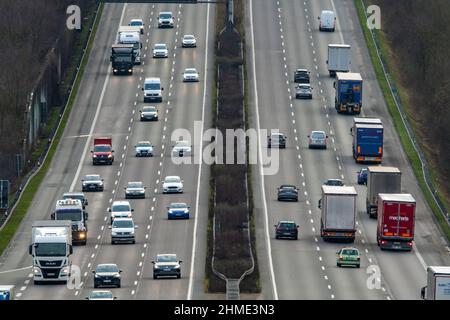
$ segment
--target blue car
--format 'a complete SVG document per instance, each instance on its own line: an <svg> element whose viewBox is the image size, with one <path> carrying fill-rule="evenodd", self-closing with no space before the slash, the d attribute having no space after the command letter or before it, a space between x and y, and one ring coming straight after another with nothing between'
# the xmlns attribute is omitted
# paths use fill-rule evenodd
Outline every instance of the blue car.
<svg viewBox="0 0 450 320"><path fill-rule="evenodd" d="M168 219L189 219L189 215L190 215L189 211L190 207L185 203L172 203L167 207L168 211L167 213L168 215Z"/></svg>
<svg viewBox="0 0 450 320"><path fill-rule="evenodd" d="M363 184L367 184L368 173L368 169L361 169L361 170L357 172L357 183L361 185Z"/></svg>

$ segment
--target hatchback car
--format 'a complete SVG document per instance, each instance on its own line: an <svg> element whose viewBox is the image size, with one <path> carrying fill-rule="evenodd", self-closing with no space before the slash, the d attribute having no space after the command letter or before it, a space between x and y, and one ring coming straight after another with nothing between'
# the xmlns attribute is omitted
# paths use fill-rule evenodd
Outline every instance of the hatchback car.
<svg viewBox="0 0 450 320"><path fill-rule="evenodd" d="M183 180L178 176L166 176L163 182L163 193L183 193Z"/></svg>
<svg viewBox="0 0 450 320"><path fill-rule="evenodd" d="M139 141L135 147L136 157L152 157L153 155L154 150L153 146L150 141Z"/></svg>
<svg viewBox="0 0 450 320"><path fill-rule="evenodd" d="M180 157L187 156L191 156L192 148L191 144L189 141L181 140L179 141L177 141L173 147L172 151L172 155L175 156Z"/></svg>
<svg viewBox="0 0 450 320"><path fill-rule="evenodd" d="M118 297L114 297L111 291L107 290L94 290L96 291L91 291L88 297L85 298L88 300L116 300L117 298Z"/></svg>
<svg viewBox="0 0 450 320"><path fill-rule="evenodd" d="M144 25L145 25L142 19L132 19L128 25L131 26L139 26L140 28L140 33L143 34L144 34Z"/></svg>
<svg viewBox="0 0 450 320"><path fill-rule="evenodd" d="M287 238L297 240L298 238L298 232L299 226L293 221L279 221L278 224L274 225L275 229L275 238L278 239L283 238Z"/></svg>
<svg viewBox="0 0 450 320"><path fill-rule="evenodd" d="M168 49L166 45L167 44L159 43L157 44L155 44L153 48L153 58L167 58L168 56Z"/></svg>
<svg viewBox="0 0 450 320"><path fill-rule="evenodd" d="M268 148L286 148L286 139L287 137L282 133L273 133L269 136L268 137Z"/></svg>
<svg viewBox="0 0 450 320"><path fill-rule="evenodd" d="M367 183L368 174L368 170L369 169L365 168L360 170L357 172L357 183L361 185L363 184L366 185Z"/></svg>
<svg viewBox="0 0 450 320"><path fill-rule="evenodd" d="M132 213L135 211L131 207L130 203L127 201L114 201L111 206L112 207L108 208L108 212L110 212L110 223L112 224L115 218L132 218Z"/></svg>
<svg viewBox="0 0 450 320"><path fill-rule="evenodd" d="M298 190L296 186L292 185L281 185L277 190L278 195L277 196L278 201L298 201Z"/></svg>
<svg viewBox="0 0 450 320"><path fill-rule="evenodd" d="M111 244L121 243L126 242L130 242L135 245L135 230L138 227L134 223L133 218L116 218L109 227L111 230Z"/></svg>
<svg viewBox="0 0 450 320"><path fill-rule="evenodd" d="M122 272L116 264L99 264L93 272L94 276L94 288L109 286L120 288L121 286L121 277L120 275Z"/></svg>
<svg viewBox="0 0 450 320"><path fill-rule="evenodd" d="M143 121L158 121L158 113L159 115L158 109L154 106L145 106L139 111L140 113L140 120Z"/></svg>
<svg viewBox="0 0 450 320"><path fill-rule="evenodd" d="M306 69L297 69L294 73L294 82L297 83L304 83L309 84L310 82L310 72Z"/></svg>
<svg viewBox="0 0 450 320"><path fill-rule="evenodd" d="M185 203L171 203L167 208L168 212L167 210L168 219L189 219L190 215L190 206L189 206Z"/></svg>
<svg viewBox="0 0 450 320"><path fill-rule="evenodd" d="M82 182L82 190L83 192L92 191L103 191L104 189L104 182L103 184L104 179L102 179L100 175L96 174L89 174L84 176L85 177L81 180Z"/></svg>
<svg viewBox="0 0 450 320"><path fill-rule="evenodd" d="M196 39L194 35L184 35L182 39L182 46L183 48L192 47L196 47Z"/></svg>
<svg viewBox="0 0 450 320"><path fill-rule="evenodd" d="M199 80L199 75L198 71L194 68L186 68L183 74L183 82L198 82Z"/></svg>
<svg viewBox="0 0 450 320"><path fill-rule="evenodd" d="M146 188L141 181L135 181L133 182L128 182L127 186L123 188L125 189L125 197L126 199L133 198L145 198L145 192Z"/></svg>
<svg viewBox="0 0 450 320"><path fill-rule="evenodd" d="M340 267L346 265L354 266L358 268L360 268L360 262L361 258L359 250L356 248L341 248L337 253L337 267Z"/></svg>
<svg viewBox="0 0 450 320"><path fill-rule="evenodd" d="M308 145L309 149L316 148L328 149L327 148L327 139L328 137L324 131L312 131L310 135L308 135L309 140L309 144Z"/></svg>
<svg viewBox="0 0 450 320"><path fill-rule="evenodd" d="M328 179L324 184L324 185L331 186L344 186L344 184L342 180L340 179Z"/></svg>
<svg viewBox="0 0 450 320"><path fill-rule="evenodd" d="M309 85L311 84L299 84L295 87L296 91L296 99L312 99L312 90L313 88Z"/></svg>
<svg viewBox="0 0 450 320"><path fill-rule="evenodd" d="M160 12L158 16L158 28L174 28L174 20L172 12Z"/></svg>
<svg viewBox="0 0 450 320"><path fill-rule="evenodd" d="M334 12L330 10L323 10L318 18L319 22L320 20L319 26L319 30L322 31L329 31L333 32L335 31L336 21L336 16Z"/></svg>
<svg viewBox="0 0 450 320"><path fill-rule="evenodd" d="M153 262L152 260L153 268L153 278L156 279L160 277L172 277L181 278L181 270L180 265L182 262L180 259L178 262L176 254L158 254Z"/></svg>
<svg viewBox="0 0 450 320"><path fill-rule="evenodd" d="M88 200L84 194L85 193L79 192L68 192L63 194L63 198L64 200L69 199L73 199L80 200L83 206L83 210L88 204Z"/></svg>

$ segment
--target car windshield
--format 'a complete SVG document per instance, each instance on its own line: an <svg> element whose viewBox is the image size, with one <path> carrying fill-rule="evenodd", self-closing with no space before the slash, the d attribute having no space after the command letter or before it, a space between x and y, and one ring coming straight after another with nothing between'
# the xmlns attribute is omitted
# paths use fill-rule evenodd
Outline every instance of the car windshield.
<svg viewBox="0 0 450 320"><path fill-rule="evenodd" d="M113 298L113 294L110 292L105 291L103 292L93 292L91 293L89 298L92 299L111 299Z"/></svg>
<svg viewBox="0 0 450 320"><path fill-rule="evenodd" d="M111 147L110 146L102 145L98 145L94 147L94 152L109 152L111 151Z"/></svg>
<svg viewBox="0 0 450 320"><path fill-rule="evenodd" d="M125 204L120 204L122 205L113 205L111 210L114 212L126 212L131 211L131 210L130 206Z"/></svg>
<svg viewBox="0 0 450 320"><path fill-rule="evenodd" d="M85 176L84 180L89 181L96 181L101 180L100 176L98 175L88 175L90 176Z"/></svg>
<svg viewBox="0 0 450 320"><path fill-rule="evenodd" d="M155 112L157 111L156 107L143 107L143 112Z"/></svg>
<svg viewBox="0 0 450 320"><path fill-rule="evenodd" d="M175 183L180 182L180 179L175 177L170 177L172 178L166 178L165 181L167 183Z"/></svg>
<svg viewBox="0 0 450 320"><path fill-rule="evenodd" d="M177 262L177 259L175 255L159 255L158 257L157 255L157 260L155 261L160 262Z"/></svg>
<svg viewBox="0 0 450 320"><path fill-rule="evenodd" d="M98 265L96 271L97 273L110 272L117 272L119 271L117 266L115 265Z"/></svg>
<svg viewBox="0 0 450 320"><path fill-rule="evenodd" d="M168 19L172 18L172 15L168 13L161 13L160 15L160 19Z"/></svg>
<svg viewBox="0 0 450 320"><path fill-rule="evenodd" d="M130 26L141 26L144 24L140 21L132 21L131 23L130 21Z"/></svg>
<svg viewBox="0 0 450 320"><path fill-rule="evenodd" d="M128 184L128 188L142 188L143 186L142 182L129 182Z"/></svg>
<svg viewBox="0 0 450 320"><path fill-rule="evenodd" d="M307 90L310 89L310 86L306 85L299 85L298 88L303 90Z"/></svg>
<svg viewBox="0 0 450 320"><path fill-rule="evenodd" d="M197 73L196 69L186 69L185 72L187 74L196 74Z"/></svg>
<svg viewBox="0 0 450 320"><path fill-rule="evenodd" d="M73 199L80 200L82 203L85 199L86 198L82 195L69 194L65 194L63 197L63 199Z"/></svg>
<svg viewBox="0 0 450 320"><path fill-rule="evenodd" d="M146 83L144 89L147 90L160 90L160 84L158 83Z"/></svg>
<svg viewBox="0 0 450 320"><path fill-rule="evenodd" d="M66 254L66 244L64 243L39 243L35 244L35 252L36 256L40 257L61 256L65 256Z"/></svg>
<svg viewBox="0 0 450 320"><path fill-rule="evenodd" d="M354 249L343 249L342 252L343 255L358 255L358 251Z"/></svg>
<svg viewBox="0 0 450 320"><path fill-rule="evenodd" d="M325 138L325 134L321 132L314 132L311 134L311 138L316 139L323 139Z"/></svg>
<svg viewBox="0 0 450 320"><path fill-rule="evenodd" d="M297 189L293 186L282 186L281 189L281 191L287 191L291 192L296 190Z"/></svg>
<svg viewBox="0 0 450 320"><path fill-rule="evenodd" d="M166 45L164 44L158 44L154 46L154 49L164 49L162 50L166 49Z"/></svg>
<svg viewBox="0 0 450 320"><path fill-rule="evenodd" d="M140 147L147 147L151 146L151 143L149 142L139 142L137 146Z"/></svg>
<svg viewBox="0 0 450 320"><path fill-rule="evenodd" d="M172 203L170 206L171 209L174 209L185 208L188 206L184 203Z"/></svg>
<svg viewBox="0 0 450 320"><path fill-rule="evenodd" d="M55 212L55 216L56 220L66 220L77 221L81 221L83 216L82 211L83 210L77 209L65 209L61 210L56 210Z"/></svg>
<svg viewBox="0 0 450 320"><path fill-rule="evenodd" d="M187 35L183 37L185 38L183 39L188 40L194 40L194 36L190 35Z"/></svg>
<svg viewBox="0 0 450 320"><path fill-rule="evenodd" d="M296 226L295 225L294 223L280 223L279 225L281 228L292 229Z"/></svg>
<svg viewBox="0 0 450 320"><path fill-rule="evenodd" d="M117 219L113 221L113 228L133 228L133 222L130 220L117 220Z"/></svg>

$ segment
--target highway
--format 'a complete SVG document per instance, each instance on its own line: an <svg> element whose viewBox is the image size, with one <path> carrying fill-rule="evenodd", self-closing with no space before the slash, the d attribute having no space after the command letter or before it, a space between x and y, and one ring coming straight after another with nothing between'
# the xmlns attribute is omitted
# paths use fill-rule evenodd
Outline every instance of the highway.
<svg viewBox="0 0 450 320"><path fill-rule="evenodd" d="M287 149L280 150L279 171L276 175L259 175L255 178L256 236L264 299L420 299L420 288L426 284L425 265L449 265L450 259L449 252L430 209L426 204L395 130L381 92L377 82L352 0L324 0L304 1L282 0L249 0L247 8L247 56L251 94L251 116L255 126L264 129L277 129L287 135ZM402 172L402 191L412 193L417 200L415 248L411 253L382 251L376 245L376 221L369 218L365 211L366 186L356 185L356 171L365 166L355 164L352 157L350 128L353 116L338 115L334 107L333 79L329 77L326 64L328 43L346 43L352 46L352 71L361 73L364 80L362 116L375 116L381 118L384 125L385 142L383 164L399 167ZM340 178L348 185L354 185L358 193L357 234L354 245L362 252L362 263L360 269L336 267L336 251L346 244L324 242L320 236L320 212L316 205L321 196L320 185L329 178ZM292 73L299 67L305 67L311 71L313 100L296 100ZM280 220L294 220L300 225L298 241L275 240L273 225ZM319 32L317 18L325 8L337 12L337 26L335 33ZM299 203L281 203L276 200L276 189L282 184L295 184L299 189ZM330 136L328 150L309 150L307 135L313 130L324 130ZM266 141L261 141L261 148L266 149ZM382 271L373 275L373 269ZM261 166L254 171L261 172Z"/></svg>
<svg viewBox="0 0 450 320"><path fill-rule="evenodd" d="M8 248L0 260L0 282L16 285L18 299L84 299L93 288L93 276L91 272L99 263L116 263L123 272L121 289L112 289L117 299L186 299L202 297L203 287L207 218L207 194L209 170L197 163L177 165L171 160L172 130L183 128L191 131L194 154L198 155L201 147L199 135L194 142L194 122L198 121L200 130L210 127L211 117L209 112L211 84L214 78L212 55L214 44L214 7L209 5L105 4L94 44L74 106L60 144L46 176L34 199L30 209ZM81 288L68 289L65 285L34 285L31 276L31 258L28 253L32 221L49 219L56 201L67 191L81 191L81 177L91 173L99 173L104 179L105 191L96 193L86 193L89 201L88 245L74 247L73 264L81 268ZM113 76L109 61L111 43L115 42L119 25L125 25L133 18L142 18L146 24L143 38L143 64L135 67L133 76ZM136 226L136 244L111 245L108 208L114 200L125 199L124 186L130 181L143 181L147 187L146 200L129 200L135 212L133 216ZM160 76L163 88L163 103L156 103L160 114L158 122L139 122L139 111L143 104L142 87L145 77ZM176 253L183 262L181 279L165 279L153 280L151 262L158 253ZM111 166L93 166L90 153L94 136L112 136L116 162ZM185 202L192 207L190 220L167 221L166 207L172 202ZM184 181L184 193L177 195L162 195L162 182L167 175L179 175ZM151 158L135 158L134 145L141 140L150 140L155 147L155 156ZM172 11L175 18L175 29L157 29L157 16L160 11ZM200 83L182 83L183 69L195 66L200 74ZM169 59L152 59L153 43L166 43L169 49ZM194 34L197 38L197 49L180 48L183 34Z"/></svg>

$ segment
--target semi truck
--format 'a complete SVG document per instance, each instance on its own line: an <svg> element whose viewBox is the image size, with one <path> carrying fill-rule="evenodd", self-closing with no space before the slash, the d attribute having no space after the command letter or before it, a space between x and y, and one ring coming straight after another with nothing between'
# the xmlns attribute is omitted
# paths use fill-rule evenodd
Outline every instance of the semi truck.
<svg viewBox="0 0 450 320"><path fill-rule="evenodd" d="M368 169L367 185L366 208L367 212L371 218L377 218L378 202L378 193L401 193L401 172L398 168L394 167L376 166L369 166Z"/></svg>
<svg viewBox="0 0 450 320"><path fill-rule="evenodd" d="M70 257L73 252L72 244L71 221L67 220L47 220L45 221L35 221L32 225L32 232L31 243L29 247L29 253L33 258L33 279L35 284L39 284L43 282L62 282L67 283L70 277L71 259Z"/></svg>
<svg viewBox="0 0 450 320"><path fill-rule="evenodd" d="M112 165L114 161L114 151L112 148L112 138L110 137L96 137L98 138L94 138L94 149L91 151L92 155L93 165L102 164L107 164Z"/></svg>
<svg viewBox="0 0 450 320"><path fill-rule="evenodd" d="M0 301L10 300L14 300L15 294L14 296L15 286L13 285L0 285Z"/></svg>
<svg viewBox="0 0 450 320"><path fill-rule="evenodd" d="M76 199L68 199L64 200L57 200L54 213L52 213L52 219L57 220L71 220L72 242L81 244L85 246L87 242L88 230L87 225L88 213L84 211L83 206L80 200Z"/></svg>
<svg viewBox="0 0 450 320"><path fill-rule="evenodd" d="M322 197L319 201L318 207L321 209L321 236L325 241L332 240L341 240L350 242L354 242L356 229L355 223L356 213L356 202L357 192L353 186L334 186L322 185Z"/></svg>
<svg viewBox="0 0 450 320"><path fill-rule="evenodd" d="M351 46L346 44L328 44L328 57L327 64L330 77L335 77L337 72L350 72L351 56Z"/></svg>
<svg viewBox="0 0 450 320"><path fill-rule="evenodd" d="M377 235L377 244L381 249L385 249L411 251L413 243L414 237L415 216L416 202L414 198L411 194L391 193L380 193L378 196L378 212Z"/></svg>
<svg viewBox="0 0 450 320"><path fill-rule="evenodd" d="M134 64L141 65L141 52L142 46L140 34L140 26L120 26L118 33L118 44L129 44L133 45L134 55Z"/></svg>
<svg viewBox="0 0 450 320"><path fill-rule="evenodd" d="M422 299L429 300L450 300L450 266L429 266L427 269L427 286L423 287L421 291L421 295Z"/></svg>
<svg viewBox="0 0 450 320"><path fill-rule="evenodd" d="M359 118L354 118L351 133L353 137L352 146L352 153L354 158L357 163L369 162L376 163L381 163L383 154L383 143L384 129L380 119L376 118Z"/></svg>
<svg viewBox="0 0 450 320"><path fill-rule="evenodd" d="M358 73L348 73L336 72L336 79L334 83L335 93L335 107L338 113L360 114L362 106L362 97L363 81L361 75Z"/></svg>
<svg viewBox="0 0 450 320"><path fill-rule="evenodd" d="M119 74L133 74L133 69L135 57L134 48L132 44L113 44L111 48L111 53L110 60L112 65L113 73L114 75Z"/></svg>

